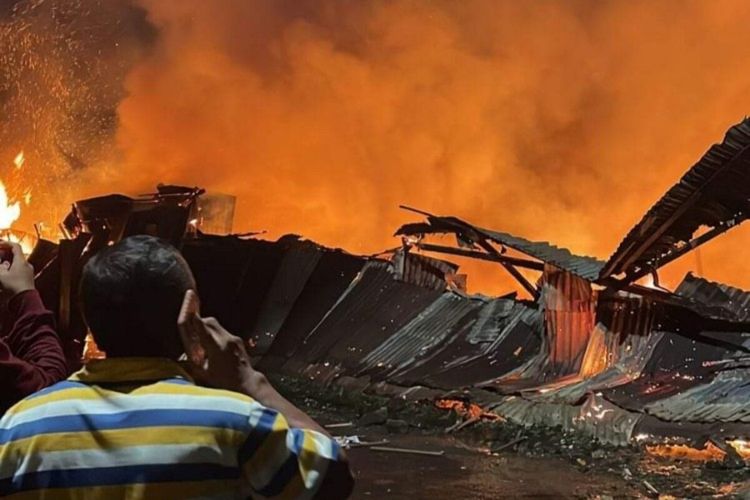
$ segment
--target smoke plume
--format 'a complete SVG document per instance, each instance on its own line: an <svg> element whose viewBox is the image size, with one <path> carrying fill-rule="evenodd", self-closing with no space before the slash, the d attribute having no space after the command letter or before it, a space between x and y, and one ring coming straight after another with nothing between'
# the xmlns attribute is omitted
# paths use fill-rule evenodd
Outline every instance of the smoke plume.
<svg viewBox="0 0 750 500"><path fill-rule="evenodd" d="M77 126L100 132L65 133L76 145L59 147L83 159L84 167L67 178L73 196L113 191L144 192L160 181L196 185L238 196L235 230L268 230L271 237L292 231L326 244L368 254L396 244L392 230L412 217L396 208L402 202L440 214L455 214L481 225L555 243L605 259L647 208L732 125L748 112L750 45L745 42L750 5L742 1L559 1L469 0L465 1L225 0L142 0L135 6L117 0L73 19L83 29L112 30L104 11L126 13L130 28L105 35L125 47L127 57L111 46L87 46L41 60L46 66L84 58L84 78L68 81L74 96L83 80L85 99L105 99L94 108L113 111L102 124L73 112L66 115ZM750 287L750 270L742 251L750 233L742 228L707 246L700 257L707 277ZM674 286L686 269L697 266L692 254L666 272L667 283ZM73 139L101 132L105 138L92 147Z"/></svg>

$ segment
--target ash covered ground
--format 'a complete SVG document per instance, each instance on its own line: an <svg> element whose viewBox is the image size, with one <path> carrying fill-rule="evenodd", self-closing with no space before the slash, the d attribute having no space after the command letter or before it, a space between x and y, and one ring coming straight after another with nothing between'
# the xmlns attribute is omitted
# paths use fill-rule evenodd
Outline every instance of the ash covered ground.
<svg viewBox="0 0 750 500"><path fill-rule="evenodd" d="M353 498L580 498L584 499L639 498L750 498L750 469L747 464L673 459L653 456L636 447L615 447L604 445L587 437L552 428L532 427L525 428L506 422L481 421L449 433L445 431L466 418L453 411L436 408L430 401L416 403L348 391L338 387L327 388L299 378L272 376L282 393L325 425L352 422L351 426L330 428L334 436L358 436L361 441L387 447L411 449L430 452L443 452L442 457L374 450L369 446L353 446L349 452L357 482Z"/></svg>

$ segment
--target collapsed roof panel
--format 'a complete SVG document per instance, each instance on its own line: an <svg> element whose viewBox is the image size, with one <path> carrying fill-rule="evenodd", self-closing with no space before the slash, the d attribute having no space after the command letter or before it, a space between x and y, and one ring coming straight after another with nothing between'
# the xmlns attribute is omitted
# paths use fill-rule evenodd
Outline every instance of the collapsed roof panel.
<svg viewBox="0 0 750 500"><path fill-rule="evenodd" d="M689 272L675 291L677 295L691 299L696 302L704 304L708 306L719 307L733 314L736 321L747 322L750 320L750 292L745 291L725 284L713 282L693 275Z"/></svg>
<svg viewBox="0 0 750 500"><path fill-rule="evenodd" d="M649 404L662 399L671 397L691 387L711 382L716 372L707 365L733 356L737 351L728 347L729 346L707 343L711 339L703 338L706 342L686 337L677 332L664 332L659 341L652 349L647 363L639 378L625 385L605 391L604 394L607 399L626 409L638 410ZM738 345L742 344L741 334L732 334L727 332L723 335L739 337L735 340Z"/></svg>
<svg viewBox="0 0 750 500"><path fill-rule="evenodd" d="M475 319L441 344L441 350L423 363L415 365L396 377L397 382L404 384L424 384L432 387L457 388L474 386L517 368L539 353L541 345L542 315L538 310L509 299L495 299L486 303L478 312Z"/></svg>
<svg viewBox="0 0 750 500"><path fill-rule="evenodd" d="M546 263L549 263L590 281L597 279L603 266L604 262L592 257L575 255L567 249L556 246L548 242L539 242L533 241L507 233L484 229L452 216L445 217L428 215L427 222L407 224L397 230L396 235L410 236L430 234L455 234L460 244L467 246L476 246L481 240L488 240L500 245L510 248Z"/></svg>
<svg viewBox="0 0 750 500"><path fill-rule="evenodd" d="M548 242L538 242L532 241L506 233L479 228L479 230L488 235L491 240L519 251L542 261L553 265L590 281L596 280L603 266L604 262L593 257L576 255L565 248L559 247Z"/></svg>
<svg viewBox="0 0 750 500"><path fill-rule="evenodd" d="M750 406L746 403L750 398L750 368L739 369L722 371L709 383L693 387L665 399L658 400L646 406L645 411L663 420L670 421L711 422L750 422Z"/></svg>
<svg viewBox="0 0 750 500"><path fill-rule="evenodd" d="M321 320L305 339L306 346L297 351L295 358L308 364L324 361L343 366L348 370L354 371L359 368L361 359L398 331L439 297L443 292L424 288L396 280L388 263L374 260L366 263L363 269L333 307Z"/></svg>
<svg viewBox="0 0 750 500"><path fill-rule="evenodd" d="M601 271L601 278L624 275L627 281L632 281L658 268L688 250L727 230L748 217L748 201L750 194L750 120L746 119L729 129L722 143L714 145L707 152L646 214L642 219L627 235ZM712 228L709 232L695 240L696 233L702 228Z"/></svg>

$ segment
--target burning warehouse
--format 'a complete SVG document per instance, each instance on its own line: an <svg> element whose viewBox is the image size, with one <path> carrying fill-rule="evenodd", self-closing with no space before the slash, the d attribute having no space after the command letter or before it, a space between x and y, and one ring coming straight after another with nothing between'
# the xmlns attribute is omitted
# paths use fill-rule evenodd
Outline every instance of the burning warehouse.
<svg viewBox="0 0 750 500"><path fill-rule="evenodd" d="M351 497L458 498L560 497L567 498L750 496L750 311L750 267L745 255L750 196L750 119L741 122L701 156L706 144L745 109L750 77L738 70L750 57L745 38L750 6L730 0L700 3L589 2L298 1L10 0L0 3L0 235L0 299L0 495L182 498L221 493L245 497Z"/></svg>
<svg viewBox="0 0 750 500"><path fill-rule="evenodd" d="M608 261L577 255L555 245L476 226L457 217L439 216L411 208L426 220L403 225L396 232L403 245L378 256L360 256L325 247L291 234L272 242L255 235L213 235L202 232L206 226L229 231L234 198L206 196L203 189L161 185L155 193L134 198L112 195L77 201L61 226L67 236L57 243L39 239L29 257L37 269L37 287L55 315L69 366L79 366L83 359L104 356L92 344L79 311L78 282L85 261L131 234L152 234L179 247L197 281L203 311L246 341L254 365L266 372L307 381L311 386L384 397L414 405L432 405L464 415L459 429L481 420L495 427L556 428L615 447L635 447L651 455L740 464L750 456L750 428L745 410L750 352L748 341L750 292L688 274L673 293L660 285L659 268L742 223L748 210L750 121L746 120L728 130L723 142L712 147L646 214L626 236ZM518 291L497 297L467 293L465 277L450 259L455 256L485 261L503 268L518 282ZM457 245L430 243L436 234L453 236Z"/></svg>

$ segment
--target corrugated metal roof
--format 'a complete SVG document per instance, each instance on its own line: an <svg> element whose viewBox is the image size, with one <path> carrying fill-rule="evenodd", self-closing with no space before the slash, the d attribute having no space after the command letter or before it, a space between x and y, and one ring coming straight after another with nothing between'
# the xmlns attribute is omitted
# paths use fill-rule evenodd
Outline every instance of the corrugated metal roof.
<svg viewBox="0 0 750 500"><path fill-rule="evenodd" d="M261 306L259 314L249 336L256 343L253 354L258 355L267 352L291 310L321 258L323 252L321 248L310 242L300 242L285 251L273 280Z"/></svg>
<svg viewBox="0 0 750 500"><path fill-rule="evenodd" d="M703 226L714 228L722 225L729 229L736 219L747 216L750 180L750 121L746 119L728 130L722 143L713 145L708 151L645 215L641 220L627 235L601 271L602 277L636 273L642 270L657 269L660 265L660 261L692 239L697 230Z"/></svg>
<svg viewBox="0 0 750 500"><path fill-rule="evenodd" d="M547 242L539 242L533 241L506 233L480 228L453 216L443 217L429 216L426 223L406 224L397 230L396 235L408 235L442 233L450 233L455 234L460 242L467 243L474 243L479 238L485 238L518 251L543 262L549 263L583 278L592 281L597 279L603 266L604 262L592 257L575 255L567 249L555 246Z"/></svg>
<svg viewBox="0 0 750 500"><path fill-rule="evenodd" d="M553 379L572 374L578 373L589 339L594 327L596 302L591 283L569 272L563 271L554 266L547 264L541 279L542 287L541 302L545 317L545 326L548 351L545 353L547 364L542 375L546 379Z"/></svg>
<svg viewBox="0 0 750 500"><path fill-rule="evenodd" d="M674 293L689 298L696 302L711 306L720 307L732 313L734 317L737 321L750 321L750 292L745 291L725 284L710 281L693 275L689 272Z"/></svg>
<svg viewBox="0 0 750 500"><path fill-rule="evenodd" d="M634 412L630 412L616 406L596 395L589 395L581 405L569 405L530 401L520 397L510 397L497 404L488 406L490 410L506 418L514 423L528 427L538 425L553 427L560 427L565 430L579 432L594 437L603 443L621 446L626 445L630 442L633 431L642 415Z"/></svg>
<svg viewBox="0 0 750 500"><path fill-rule="evenodd" d="M360 360L397 332L405 325L441 296L442 292L398 281L394 277L390 263L379 261L368 261L359 275L333 307L304 340L305 346L296 353L308 363L326 362L342 366L348 371L356 371L360 364Z"/></svg>
<svg viewBox="0 0 750 500"><path fill-rule="evenodd" d="M506 233L479 228L477 229L488 236L491 240L509 247L547 263L553 264L558 267L590 281L594 281L598 278L604 262L593 257L573 254L570 250L545 242L532 241Z"/></svg>
<svg viewBox="0 0 750 500"><path fill-rule="evenodd" d="M522 365L538 353L541 345L542 315L538 310L508 299L496 299L486 303L477 311L468 316L475 316L441 345L439 351L423 364L416 364L404 370L395 377L399 383L421 383L432 387L453 388L476 386L490 381Z"/></svg>
<svg viewBox="0 0 750 500"><path fill-rule="evenodd" d="M719 442L728 439L747 439L749 435L747 423L735 422L701 423L695 422L677 422L665 421L648 414L643 414L636 424L633 432L636 442L643 444L654 444L668 442L673 443L688 444L699 449L705 447L707 438L711 438Z"/></svg>
<svg viewBox="0 0 750 500"><path fill-rule="evenodd" d="M692 387L710 382L716 373L705 365L707 363L731 357L734 352L723 346L707 343L672 332L664 332L659 342L654 346L650 357L640 377L629 383L603 392L606 398L624 408L635 410L640 410L652 403L675 395Z"/></svg>
<svg viewBox="0 0 750 500"><path fill-rule="evenodd" d="M658 400L645 406L645 411L663 420L672 421L711 422L750 422L750 368L721 371L711 382L687 389L668 398Z"/></svg>
<svg viewBox="0 0 750 500"><path fill-rule="evenodd" d="M216 317L230 331L244 338L249 337L283 256L287 242L274 242L258 240L244 240L230 236L225 237L207 237L186 240L182 247L182 253L189 264L195 277L201 299L201 308L203 315Z"/></svg>
<svg viewBox="0 0 750 500"><path fill-rule="evenodd" d="M743 409L749 399L750 369L738 349L747 339L739 332L703 332L685 311L648 298L623 292L600 291L593 294L588 280L549 264L541 298L536 304L446 291L431 263L418 258L412 271L399 274L392 262L353 256L296 240L284 239L277 242L244 241L230 238L187 244L186 254L211 305L223 308L221 322L245 325L250 321L275 334L255 354L265 353L260 364L327 381L342 375L367 379L373 388L416 388L485 390L487 403L519 422L536 422L583 431L609 442L624 443L643 418L657 418L687 424L700 423L699 432L711 433L713 422L750 422L750 410ZM747 293L690 277L679 290L690 296L670 295L675 303L696 303L725 312L736 320L743 317ZM669 330L685 326L697 330L685 335ZM585 379L578 370L582 359L586 360ZM731 361L707 368L704 361ZM607 418L588 418L591 412L603 413ZM750 426L736 431L750 437ZM587 357L604 360L589 366ZM719 368L731 368L715 376Z"/></svg>
<svg viewBox="0 0 750 500"><path fill-rule="evenodd" d="M322 253L315 268L306 281L304 287L297 297L283 324L276 335L267 353L261 360L259 365L261 369L278 368L300 348L304 346L303 342L308 333L314 328L345 292L366 262L364 258L350 255L340 251L327 250Z"/></svg>
<svg viewBox="0 0 750 500"><path fill-rule="evenodd" d="M484 305L479 301L473 301L454 293L445 293L437 299L402 328L364 357L361 363L361 371L366 372L373 370L379 372L382 377L391 376L405 369L427 360L434 350L442 344L460 328L467 315Z"/></svg>
<svg viewBox="0 0 750 500"><path fill-rule="evenodd" d="M392 262L396 277L402 281L424 287L442 291L446 289L446 275L455 273L460 266L443 260L400 250L393 255Z"/></svg>

